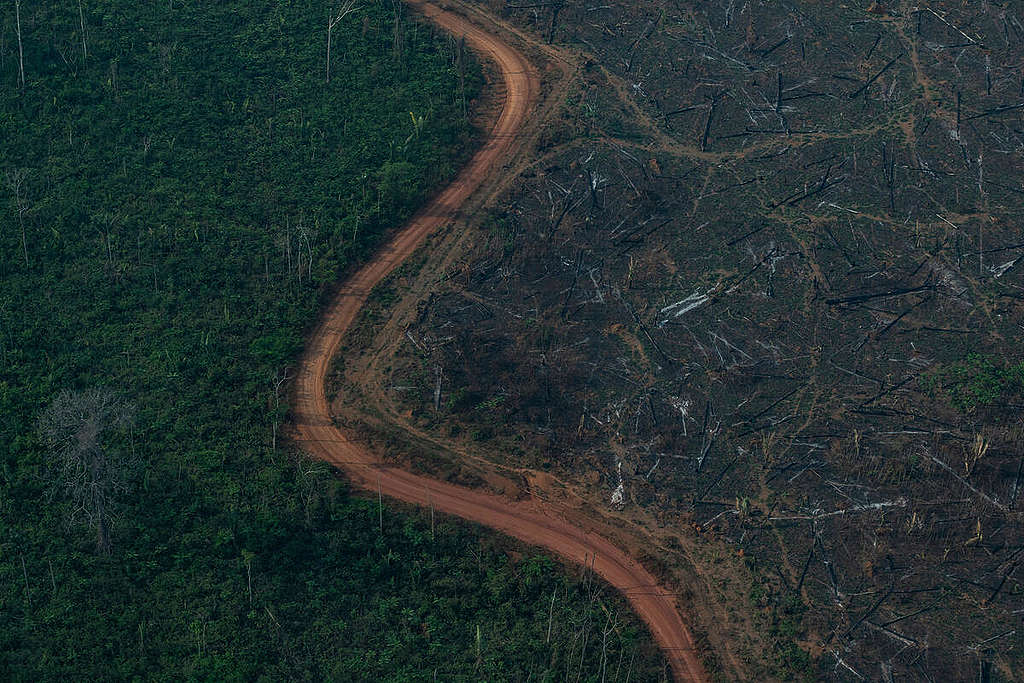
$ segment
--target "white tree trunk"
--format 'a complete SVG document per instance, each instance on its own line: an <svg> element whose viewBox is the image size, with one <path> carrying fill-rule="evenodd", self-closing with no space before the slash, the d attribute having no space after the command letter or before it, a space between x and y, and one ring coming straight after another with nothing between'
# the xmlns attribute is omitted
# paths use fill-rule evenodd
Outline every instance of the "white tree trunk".
<svg viewBox="0 0 1024 683"><path fill-rule="evenodd" d="M78 5L80 20L80 26L83 55L84 58L88 58L88 56L85 27L84 16L81 0L79 0Z"/></svg>
<svg viewBox="0 0 1024 683"><path fill-rule="evenodd" d="M24 88L25 84L23 57L22 37L20 23L20 0L15 0L16 20L17 37L19 54L19 77L20 87Z"/></svg>

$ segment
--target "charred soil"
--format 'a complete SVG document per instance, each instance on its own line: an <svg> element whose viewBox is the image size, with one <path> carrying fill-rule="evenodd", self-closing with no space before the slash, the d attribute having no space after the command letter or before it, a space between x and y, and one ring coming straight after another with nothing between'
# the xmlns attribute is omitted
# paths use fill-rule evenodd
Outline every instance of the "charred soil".
<svg viewBox="0 0 1024 683"><path fill-rule="evenodd" d="M1019 676L1024 656L1020 577L1024 367L1014 341L1024 328L1021 199L1024 195L1021 19L1010 5L937 2L924 9L905 3L615 3L488 6L508 24L579 55L577 69L558 91L559 107L541 121L530 154L512 162L490 208L467 215L473 231L441 231L422 254L375 292L332 380L337 416L381 450L400 453L409 466L529 500L548 499L607 532L680 591L709 654L709 667L729 678L812 677L935 680Z"/></svg>
<svg viewBox="0 0 1024 683"><path fill-rule="evenodd" d="M703 680L705 676L693 638L683 620L676 595L615 543L618 539L598 522L580 523L569 509L523 495L514 485L499 495L419 475L384 463L355 437L357 430L336 426L327 404L325 380L346 332L374 288L413 253L432 232L457 220L458 216L483 202L501 188L506 169L516 160L521 141L537 139L530 129L521 130L529 112L550 112L551 88L541 97L546 78L516 49L495 36L495 27L481 28L484 17L474 12L456 13L425 2L411 4L432 22L465 39L469 47L496 63L504 83L503 106L485 143L454 181L414 216L370 263L355 273L339 288L310 339L296 376L293 406L294 438L307 452L344 470L355 484L398 499L482 523L584 565L622 591L657 639L678 680ZM498 479L486 476L468 482L493 486ZM554 75L565 78L571 70L563 63ZM539 46L549 60L559 57L555 51ZM405 311L400 304L392 310L396 318Z"/></svg>

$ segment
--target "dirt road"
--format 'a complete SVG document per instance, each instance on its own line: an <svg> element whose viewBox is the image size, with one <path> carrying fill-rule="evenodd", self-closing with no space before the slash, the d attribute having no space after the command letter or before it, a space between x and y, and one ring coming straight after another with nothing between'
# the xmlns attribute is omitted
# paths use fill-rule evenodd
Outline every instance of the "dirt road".
<svg viewBox="0 0 1024 683"><path fill-rule="evenodd" d="M492 173L501 173L501 165L538 96L541 81L535 70L519 52L464 17L420 0L409 3L432 22L455 35L465 37L468 45L482 57L491 59L500 70L506 90L502 112L485 143L448 187L421 209L382 251L344 284L330 304L309 341L297 375L294 408L295 438L310 454L343 470L354 484L406 502L423 505L485 525L551 551L564 558L588 566L623 593L657 638L678 681L703 681L707 678L695 654L693 639L681 617L676 598L643 567L603 537L589 533L564 519L556 505L535 500L515 501L420 476L384 465L332 423L325 391L325 379L337 349L372 288L414 251L427 235L455 218L457 210Z"/></svg>

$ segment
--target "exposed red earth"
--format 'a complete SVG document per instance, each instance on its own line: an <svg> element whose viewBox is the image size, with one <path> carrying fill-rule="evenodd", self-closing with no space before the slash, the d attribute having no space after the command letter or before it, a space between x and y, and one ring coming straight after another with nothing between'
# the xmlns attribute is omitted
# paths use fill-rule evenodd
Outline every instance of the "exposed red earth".
<svg viewBox="0 0 1024 683"><path fill-rule="evenodd" d="M506 88L501 112L485 141L454 181L424 206L369 263L355 273L338 290L310 338L298 369L293 407L295 439L311 455L342 470L354 485L409 503L422 505L478 523L548 550L565 559L588 567L625 595L634 610L644 620L667 657L677 681L702 681L708 679L696 654L695 642L681 615L676 596L642 566L606 538L573 524L559 504L528 497L517 501L421 476L384 463L332 422L324 383L337 350L372 289L411 254L428 235L454 220L459 209L487 179L502 172L502 161L509 153L540 95L539 73L518 50L465 17L420 0L408 4L437 26L466 40L468 46L497 67Z"/></svg>

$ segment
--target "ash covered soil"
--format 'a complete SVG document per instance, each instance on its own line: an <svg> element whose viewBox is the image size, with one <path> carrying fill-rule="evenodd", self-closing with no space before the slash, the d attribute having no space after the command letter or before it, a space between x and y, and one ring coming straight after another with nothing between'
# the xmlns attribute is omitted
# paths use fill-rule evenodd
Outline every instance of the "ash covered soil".
<svg viewBox="0 0 1024 683"><path fill-rule="evenodd" d="M411 430L498 464L572 483L602 515L670 526L679 561L705 577L702 622L712 649L748 637L747 663L718 662L725 673L891 680L1013 679L1024 665L1022 508L1024 372L1024 232L1021 217L1024 194L1024 10L1014 3L714 2L488 3L511 23L582 55L558 117L541 132L534 157L487 215L474 216L472 237L442 259L425 258L380 296L413 300L379 368L380 408L402 418ZM716 579L717 557L733 558ZM716 634L716 613L730 626Z"/></svg>

